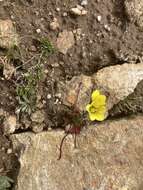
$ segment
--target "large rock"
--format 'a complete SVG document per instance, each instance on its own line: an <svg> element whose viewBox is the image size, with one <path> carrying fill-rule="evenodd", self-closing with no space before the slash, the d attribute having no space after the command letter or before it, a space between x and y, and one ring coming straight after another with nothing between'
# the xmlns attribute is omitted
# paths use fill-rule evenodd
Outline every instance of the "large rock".
<svg viewBox="0 0 143 190"><path fill-rule="evenodd" d="M116 190L142 190L143 186L143 120L143 116L134 116L136 117L122 119L117 121L108 121L97 126L90 127L84 130L78 138L78 144L77 149L74 149L73 139L70 135L65 142L63 148L63 154L61 160L57 160L59 152L59 146L64 133L60 131L45 132L35 135L31 133L25 133L13 135L11 138L15 149L21 148L20 163L21 167L19 172L16 190L83 190L103 190L107 189Z"/></svg>
<svg viewBox="0 0 143 190"><path fill-rule="evenodd" d="M128 14L131 21L135 21L140 27L142 30L143 28L143 0L125 0L125 6L127 14Z"/></svg>
<svg viewBox="0 0 143 190"><path fill-rule="evenodd" d="M127 64L112 66L104 68L97 72L93 77L97 89L101 89L103 92L103 93L107 95L107 110L109 110L116 104L120 101L125 99L129 94L133 93L138 83L142 80L143 80L143 63L139 64Z"/></svg>
<svg viewBox="0 0 143 190"><path fill-rule="evenodd" d="M3 48L10 48L14 46L15 44L17 47L18 43L18 36L11 20L0 20L0 47Z"/></svg>

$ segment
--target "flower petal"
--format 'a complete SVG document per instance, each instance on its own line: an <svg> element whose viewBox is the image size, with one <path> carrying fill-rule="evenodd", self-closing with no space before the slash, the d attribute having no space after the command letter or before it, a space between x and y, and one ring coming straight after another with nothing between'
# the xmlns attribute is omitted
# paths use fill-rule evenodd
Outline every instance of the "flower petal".
<svg viewBox="0 0 143 190"><path fill-rule="evenodd" d="M106 107L105 106L101 106L101 108L100 106L95 114L96 116L95 117L97 121L103 121L105 119Z"/></svg>
<svg viewBox="0 0 143 190"><path fill-rule="evenodd" d="M97 120L96 119L96 113L93 113L89 112L89 117L91 121Z"/></svg>
<svg viewBox="0 0 143 190"><path fill-rule="evenodd" d="M95 120L99 121L103 121L105 118L105 114L101 113L103 114L97 112L94 117L95 119Z"/></svg>
<svg viewBox="0 0 143 190"><path fill-rule="evenodd" d="M100 95L100 91L99 90L95 90L93 91L91 97L93 102L96 98L96 97Z"/></svg>
<svg viewBox="0 0 143 190"><path fill-rule="evenodd" d="M104 106L106 103L106 96L104 95L98 95L94 101L93 100L92 104L94 107L99 108L100 106Z"/></svg>
<svg viewBox="0 0 143 190"><path fill-rule="evenodd" d="M97 111L98 113L102 113L101 114L106 112L106 108L104 104L103 106L100 106Z"/></svg>
<svg viewBox="0 0 143 190"><path fill-rule="evenodd" d="M90 112L90 108L92 105L91 104L87 104L86 107L86 111L89 112Z"/></svg>

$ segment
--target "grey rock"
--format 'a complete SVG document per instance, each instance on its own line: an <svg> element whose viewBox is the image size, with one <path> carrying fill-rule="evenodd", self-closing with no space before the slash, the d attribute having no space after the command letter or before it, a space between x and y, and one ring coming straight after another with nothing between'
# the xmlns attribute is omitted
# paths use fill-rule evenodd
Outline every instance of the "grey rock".
<svg viewBox="0 0 143 190"><path fill-rule="evenodd" d="M6 57L1 57L0 59L0 63L3 64L4 68L3 66L3 74L6 79L10 79L16 70L15 68Z"/></svg>
<svg viewBox="0 0 143 190"><path fill-rule="evenodd" d="M19 160L21 165L17 181L16 190L68 190L75 190L92 189L96 190L107 189L118 190L116 189L125 190L137 190L142 189L143 167L143 116L137 116L130 118L126 118L116 121L110 121L104 122L95 127L96 126L89 127L81 132L77 140L77 149L74 148L72 136L69 136L65 142L63 148L63 154L61 160L57 160L59 152L59 146L65 132L59 131L44 132L38 134L28 133L16 134L11 136L11 141L12 139L14 149L18 149L21 145L24 147Z"/></svg>
<svg viewBox="0 0 143 190"><path fill-rule="evenodd" d="M8 116L7 116L3 124L3 131L5 135L8 135L14 133L17 127L17 121L16 116L12 115Z"/></svg>
<svg viewBox="0 0 143 190"><path fill-rule="evenodd" d="M131 21L135 21L140 27L142 30L143 28L143 0L125 0L125 7L127 14L128 14Z"/></svg>
<svg viewBox="0 0 143 190"><path fill-rule="evenodd" d="M52 22L50 24L50 29L54 31L60 27L59 23L57 19L58 18L54 18Z"/></svg>
<svg viewBox="0 0 143 190"><path fill-rule="evenodd" d="M31 125L32 129L32 131L35 133L39 133L43 131L45 124L43 123L38 124L36 123L32 123L32 127Z"/></svg>
<svg viewBox="0 0 143 190"><path fill-rule="evenodd" d="M75 44L75 41L74 36L72 31L70 31L64 30L63 32L59 33L59 35L57 39L57 47L61 53L66 54L69 49Z"/></svg>
<svg viewBox="0 0 143 190"><path fill-rule="evenodd" d="M109 110L116 104L120 101L125 99L129 94L133 93L138 83L142 80L143 80L143 63L139 63L141 64L127 64L112 66L104 68L97 72L93 77L95 83L96 88L101 90L107 97L107 110Z"/></svg>
<svg viewBox="0 0 143 190"><path fill-rule="evenodd" d="M41 123L44 122L45 116L45 115L44 111L40 110L35 111L33 114L32 112L31 119L32 121L37 123Z"/></svg>
<svg viewBox="0 0 143 190"><path fill-rule="evenodd" d="M17 34L14 26L13 25L12 21L10 20L0 20L0 47L5 48L10 48L14 46L14 45L18 45L19 40L18 38L18 34Z"/></svg>
<svg viewBox="0 0 143 190"><path fill-rule="evenodd" d="M80 111L85 111L85 109L86 105L90 102L91 96L93 90L100 90L102 94L106 95L107 99L107 114L106 114L108 117L108 111L115 105L126 98L131 94L133 93L135 89L139 82L143 80L143 63L139 64L126 64L107 67L100 70L97 73L90 77L90 76L81 75L76 77L74 77L64 85L61 89L62 96L63 100L62 100L64 104L70 106L74 105L74 103L77 97L78 89L80 83L81 83L81 87L79 93L77 101L76 106Z"/></svg>

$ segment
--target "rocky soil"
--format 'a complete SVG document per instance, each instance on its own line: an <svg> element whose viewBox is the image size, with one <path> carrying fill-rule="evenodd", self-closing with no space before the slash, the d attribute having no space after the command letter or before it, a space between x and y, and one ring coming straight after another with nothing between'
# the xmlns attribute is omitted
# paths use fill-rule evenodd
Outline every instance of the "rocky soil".
<svg viewBox="0 0 143 190"><path fill-rule="evenodd" d="M143 190L143 165L142 161L143 143L143 126L142 122L143 118L143 53L142 49L143 39L143 0L54 0L50 1L42 0L1 0L0 3L0 159L0 176L7 176L15 180L10 189L19 190L68 190ZM107 98L106 113L106 117L104 122L90 122L85 107L90 102L92 90L99 89ZM80 111L81 128L83 129L77 139L77 149L74 148L74 135L68 136L63 145L63 150L61 160L57 160L59 153L60 143L69 126L74 125L73 120L73 115L77 118ZM76 106L78 112L74 111Z"/></svg>

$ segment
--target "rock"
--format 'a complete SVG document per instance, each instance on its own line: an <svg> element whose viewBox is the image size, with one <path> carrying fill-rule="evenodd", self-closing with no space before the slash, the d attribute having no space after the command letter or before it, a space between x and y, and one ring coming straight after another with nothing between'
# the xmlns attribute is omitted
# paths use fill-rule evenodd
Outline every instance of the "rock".
<svg viewBox="0 0 143 190"><path fill-rule="evenodd" d="M66 54L69 48L70 49L75 43L75 41L73 33L70 31L64 30L63 32L59 33L59 35L57 41L57 47L61 53Z"/></svg>
<svg viewBox="0 0 143 190"><path fill-rule="evenodd" d="M17 47L18 43L18 36L11 20L0 20L0 47L3 48L10 48L14 46L15 44Z"/></svg>
<svg viewBox="0 0 143 190"><path fill-rule="evenodd" d="M97 21L100 23L102 19L102 16L100 15L97 16Z"/></svg>
<svg viewBox="0 0 143 190"><path fill-rule="evenodd" d="M106 95L107 99L107 114L106 114L108 117L108 111L115 105L126 98L132 93L133 93L139 82L143 80L143 63L139 64L128 64L112 66L104 68L100 70L95 74L91 77L83 75L71 78L73 79L69 81L62 87L63 88L59 87L60 91L62 94L62 102L67 105L70 106L74 105L77 96L79 84L81 83L81 86L76 106L80 111L85 111L85 109L86 105L90 102L92 91L97 89L101 91L102 94ZM134 104L135 106L135 101Z"/></svg>
<svg viewBox="0 0 143 190"><path fill-rule="evenodd" d="M6 114L6 113L1 107L0 109L0 117L4 117Z"/></svg>
<svg viewBox="0 0 143 190"><path fill-rule="evenodd" d="M67 140L64 142L62 158L58 161L59 148L61 140L63 137L64 133L60 131L56 131L44 132L39 134L27 133L16 134L11 136L14 149L18 150L21 146L22 151L19 159L21 167L18 174L16 190L40 190L38 189L47 190L81 190L86 189L103 190L108 189L117 190L137 190L142 189L143 167L143 116L136 116L134 117L121 119L117 121L108 121L97 126L90 127L82 131L81 135L78 136L77 141L77 148L75 150L72 136L68 136Z"/></svg>
<svg viewBox="0 0 143 190"><path fill-rule="evenodd" d="M117 116L115 117L123 115L125 116L126 115L139 113L143 113L143 89L142 91L143 87L143 80L140 82L139 82L135 89L133 93L128 96L123 100L118 103L119 104L114 105L112 109L109 111L109 115L112 116Z"/></svg>
<svg viewBox="0 0 143 190"><path fill-rule="evenodd" d="M74 8L71 8L70 12L75 15L78 16L82 16L87 14L87 12L82 6L78 5Z"/></svg>
<svg viewBox="0 0 143 190"><path fill-rule="evenodd" d="M36 31L39 35L41 33L41 29L39 27L37 30L36 28Z"/></svg>
<svg viewBox="0 0 143 190"><path fill-rule="evenodd" d="M16 120L17 122L16 117L17 116L11 115L9 116L5 119L5 120L3 124L3 131L5 135L8 135L14 133L16 129L16 123L17 125Z"/></svg>
<svg viewBox="0 0 143 190"><path fill-rule="evenodd" d="M125 99L127 96L133 92L137 85L142 79L143 81L143 63L139 63L141 64L127 64L112 66L104 68L99 71L95 74L93 75L93 79L96 85L95 85L97 89L101 90L107 97L108 98L107 103L107 109L109 110L116 104L120 101Z"/></svg>
<svg viewBox="0 0 143 190"><path fill-rule="evenodd" d="M45 115L44 111L40 110L35 111L33 114L32 112L31 118L32 122L41 123L43 123L45 119Z"/></svg>
<svg viewBox="0 0 143 190"><path fill-rule="evenodd" d="M9 80L12 76L16 70L14 66L11 64L7 58L2 58L1 56L0 60L0 64L2 61L3 67L3 74L6 80L7 78Z"/></svg>
<svg viewBox="0 0 143 190"><path fill-rule="evenodd" d="M88 0L82 0L81 2L81 6L86 6L88 4Z"/></svg>
<svg viewBox="0 0 143 190"><path fill-rule="evenodd" d="M140 27L142 30L143 28L143 0L125 0L125 8L128 15L131 21L135 21Z"/></svg>
<svg viewBox="0 0 143 190"><path fill-rule="evenodd" d="M60 27L58 22L57 18L54 18L52 22L50 24L50 29L54 31L55 30L59 28Z"/></svg>
<svg viewBox="0 0 143 190"><path fill-rule="evenodd" d="M39 133L43 131L45 125L43 124L45 123L36 124L38 123L33 123L32 126L32 131L35 133Z"/></svg>
<svg viewBox="0 0 143 190"><path fill-rule="evenodd" d="M20 119L20 124L21 124L20 128L25 130L29 128L30 128L32 122L31 121L29 117L25 114L23 114Z"/></svg>
<svg viewBox="0 0 143 190"><path fill-rule="evenodd" d="M91 77L83 75L79 75L81 76L74 77L68 82L66 84L64 88L65 89L66 89L63 95L62 94L63 99L63 103L66 105L71 106L75 104L76 100L76 98L77 100L76 107L81 111L85 111L85 108L86 106L90 101L91 94L93 86L92 79ZM80 88L79 90L79 85L81 84ZM79 92L79 96L78 94L78 90ZM78 97L78 100L77 97L77 95Z"/></svg>
<svg viewBox="0 0 143 190"><path fill-rule="evenodd" d="M7 154L11 154L12 153L12 149L10 148L8 149L7 150Z"/></svg>

